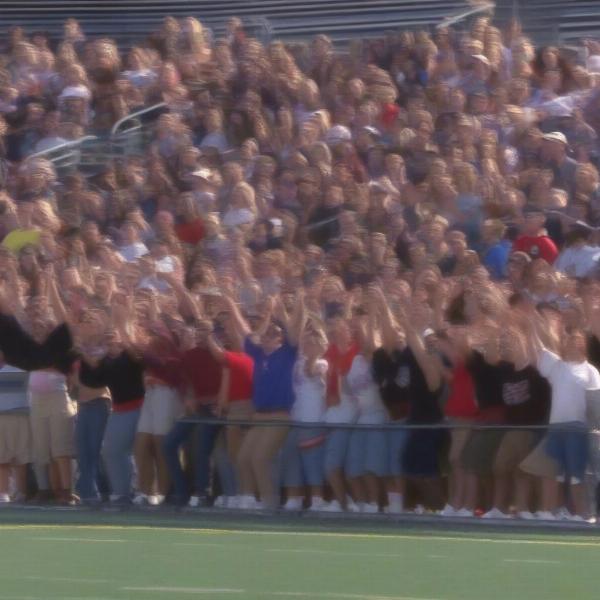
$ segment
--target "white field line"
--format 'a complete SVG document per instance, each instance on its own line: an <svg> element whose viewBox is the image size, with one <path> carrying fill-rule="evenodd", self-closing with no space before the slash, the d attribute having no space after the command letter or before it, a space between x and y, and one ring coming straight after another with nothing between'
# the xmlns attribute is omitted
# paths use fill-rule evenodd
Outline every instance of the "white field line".
<svg viewBox="0 0 600 600"><path fill-rule="evenodd" d="M537 559L522 559L508 558L503 560L503 562L512 563L535 564L561 564L562 561L555 560Z"/></svg>
<svg viewBox="0 0 600 600"><path fill-rule="evenodd" d="M341 593L315 592L264 592L264 595L281 597L314 598L319 598L343 600L442 600L440 599L426 598L420 597L396 596L380 595Z"/></svg>
<svg viewBox="0 0 600 600"><path fill-rule="evenodd" d="M406 554L378 553L362 553L348 552L324 550L312 549L298 549L276 548L265 549L266 553L286 553L309 554L327 555L349 557L363 557L386 558L401 558L406 556Z"/></svg>
<svg viewBox="0 0 600 600"><path fill-rule="evenodd" d="M203 588L181 587L139 587L130 586L119 588L123 591L142 592L158 592L184 594L240 594L245 592L245 589L222 588Z"/></svg>
<svg viewBox="0 0 600 600"><path fill-rule="evenodd" d="M204 528L163 527L114 525L68 525L69 529L86 530L124 531L181 532L197 535L233 535L256 536L284 536L350 539L412 540L424 542L431 541L443 541L473 543L489 543L515 545L569 546L574 547L592 547L600 550L600 541L565 541L536 539L492 538L457 536L394 534L376 534L345 532L319 532L243 530ZM0 525L0 530L64 530L65 525ZM129 542L141 543L136 540L123 540ZM71 541L77 538L65 538L65 540ZM54 541L58 538L50 538Z"/></svg>
<svg viewBox="0 0 600 600"><path fill-rule="evenodd" d="M114 580L106 579L94 579L78 578L56 577L27 576L26 576L18 579L33 581L62 582L71 583L99 584L110 583Z"/></svg>
<svg viewBox="0 0 600 600"><path fill-rule="evenodd" d="M78 542L101 543L124 543L128 542L130 543L134 540L116 539L88 538L69 537L33 537L29 539L37 541L62 542Z"/></svg>

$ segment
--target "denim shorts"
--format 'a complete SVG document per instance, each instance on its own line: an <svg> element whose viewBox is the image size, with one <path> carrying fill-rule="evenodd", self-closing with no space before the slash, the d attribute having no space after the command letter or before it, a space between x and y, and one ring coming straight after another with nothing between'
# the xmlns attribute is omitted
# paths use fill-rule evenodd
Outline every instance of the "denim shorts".
<svg viewBox="0 0 600 600"><path fill-rule="evenodd" d="M285 487L318 486L322 485L324 480L324 465L325 439L322 430L296 428L291 430L288 434L282 450L281 463L282 482Z"/></svg>
<svg viewBox="0 0 600 600"><path fill-rule="evenodd" d="M336 469L343 469L345 464L346 457L351 430L345 429L332 429L328 434L325 442L324 455L324 471L326 476Z"/></svg>
<svg viewBox="0 0 600 600"><path fill-rule="evenodd" d="M403 469L402 467L404 451L408 440L409 430L399 428L387 432L388 440L389 466L389 475L393 477L399 477L403 475Z"/></svg>
<svg viewBox="0 0 600 600"><path fill-rule="evenodd" d="M358 430L354 430L350 436L345 466L345 472L348 477L357 477L362 476L368 473L381 477L389 475L389 465L388 432L384 431Z"/></svg>
<svg viewBox="0 0 600 600"><path fill-rule="evenodd" d="M583 423L577 422L550 425L545 450L550 457L557 461L560 473L568 481L573 477L583 482L589 458L589 444L587 428Z"/></svg>

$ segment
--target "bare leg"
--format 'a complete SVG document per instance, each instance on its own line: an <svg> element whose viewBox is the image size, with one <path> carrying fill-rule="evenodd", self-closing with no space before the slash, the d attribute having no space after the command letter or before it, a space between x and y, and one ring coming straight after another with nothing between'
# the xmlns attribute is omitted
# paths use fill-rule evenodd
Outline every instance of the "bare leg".
<svg viewBox="0 0 600 600"><path fill-rule="evenodd" d="M381 481L379 477L372 473L366 473L363 479L364 479L366 490L366 501L370 503L374 503L379 505L380 499L381 485Z"/></svg>
<svg viewBox="0 0 600 600"><path fill-rule="evenodd" d="M364 503L366 500L366 488L364 478L361 476L357 477L349 478L348 481L353 498L356 503Z"/></svg>
<svg viewBox="0 0 600 600"><path fill-rule="evenodd" d="M542 511L547 511L552 512L556 510L558 506L558 494L559 496L558 484L556 480L552 478L543 478L541 482L541 492L540 507Z"/></svg>
<svg viewBox="0 0 600 600"><path fill-rule="evenodd" d="M455 465L451 467L451 473L449 482L450 492L450 496L449 503L453 508L458 509L463 508L465 504L465 497L466 475L464 470L458 466L456 462Z"/></svg>
<svg viewBox="0 0 600 600"><path fill-rule="evenodd" d="M505 473L496 473L494 479L493 506L504 512L508 512L509 502L509 494L511 478Z"/></svg>
<svg viewBox="0 0 600 600"><path fill-rule="evenodd" d="M166 496L169 490L170 484L170 479L167 467L162 450L162 447L164 436L156 435L152 435L153 454L155 459L157 476L157 490L160 495Z"/></svg>
<svg viewBox="0 0 600 600"><path fill-rule="evenodd" d="M327 480L332 489L335 498L339 503L341 507L345 508L346 504L346 489L344 480L341 469L335 469L327 474Z"/></svg>
<svg viewBox="0 0 600 600"><path fill-rule="evenodd" d="M517 512L528 512L531 510L530 501L532 493L532 478L529 476L519 472L515 479L515 508Z"/></svg>
<svg viewBox="0 0 600 600"><path fill-rule="evenodd" d="M154 451L153 434L145 433L137 433L135 437L134 455L138 476L138 486L141 493L148 495L153 494L154 472L153 457Z"/></svg>
<svg viewBox="0 0 600 600"><path fill-rule="evenodd" d="M9 494L9 484L10 464L0 464L0 494Z"/></svg>
<svg viewBox="0 0 600 600"><path fill-rule="evenodd" d="M60 489L71 492L72 488L72 472L71 457L58 457L53 460L56 467L57 472L58 476L58 480L60 483Z"/></svg>
<svg viewBox="0 0 600 600"><path fill-rule="evenodd" d="M472 511L476 509L478 490L478 480L477 476L471 473L467 472L465 474L465 489L464 508Z"/></svg>
<svg viewBox="0 0 600 600"><path fill-rule="evenodd" d="M571 498L573 503L573 507L575 514L580 516L587 519L590 515L589 505L587 501L585 490L585 486L582 484L571 484L570 488Z"/></svg>

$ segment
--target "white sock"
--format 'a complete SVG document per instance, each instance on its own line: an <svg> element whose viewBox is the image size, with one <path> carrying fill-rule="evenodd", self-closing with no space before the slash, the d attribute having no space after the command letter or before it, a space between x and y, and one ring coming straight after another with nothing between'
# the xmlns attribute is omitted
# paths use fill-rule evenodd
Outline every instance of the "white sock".
<svg viewBox="0 0 600 600"><path fill-rule="evenodd" d="M396 507L403 508L403 496L401 493L395 492L388 492L387 494L388 500L388 504L391 506Z"/></svg>

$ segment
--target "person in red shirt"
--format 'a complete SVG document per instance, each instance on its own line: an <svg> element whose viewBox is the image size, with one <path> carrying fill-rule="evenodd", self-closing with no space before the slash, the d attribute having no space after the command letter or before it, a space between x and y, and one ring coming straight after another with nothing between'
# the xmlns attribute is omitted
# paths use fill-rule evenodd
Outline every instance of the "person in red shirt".
<svg viewBox="0 0 600 600"><path fill-rule="evenodd" d="M177 221L175 227L175 232L179 240L183 243L193 245L198 244L203 238L205 233L203 220L200 216L192 193L187 192L180 195L177 202Z"/></svg>
<svg viewBox="0 0 600 600"><path fill-rule="evenodd" d="M520 251L528 254L533 259L541 258L550 264L553 264L559 253L557 247L550 237L547 236L544 227L546 218L542 210L531 206L523 208L524 218L521 235L515 240L512 250L514 252Z"/></svg>
<svg viewBox="0 0 600 600"><path fill-rule="evenodd" d="M228 419L235 421L242 420L249 420L253 414L252 399L254 363L250 356L244 352L237 349L226 350L219 342L213 333L208 338L208 347L214 357L223 367L221 387L216 408L216 415L220 417L224 416ZM238 458L244 435L244 429L238 425L228 425L225 431L227 454L235 473L236 485L239 481L238 464ZM224 498L221 506L226 507L232 507L227 503L232 502L232 498Z"/></svg>

